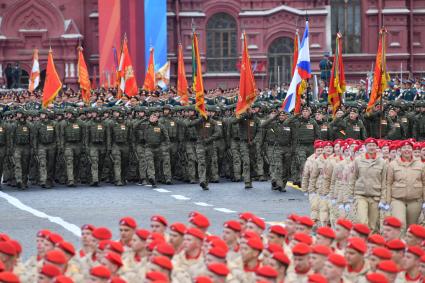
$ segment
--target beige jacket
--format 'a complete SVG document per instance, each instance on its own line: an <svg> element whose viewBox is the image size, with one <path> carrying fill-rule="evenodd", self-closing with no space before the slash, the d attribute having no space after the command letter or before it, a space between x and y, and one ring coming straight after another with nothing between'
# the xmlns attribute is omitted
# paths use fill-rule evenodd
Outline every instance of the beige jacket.
<svg viewBox="0 0 425 283"><path fill-rule="evenodd" d="M386 199L388 203L393 199L403 200L405 201L412 200L425 199L425 165L419 160L414 159L410 162L403 162L399 157L397 159L389 163L388 167L387 178L387 192Z"/></svg>
<svg viewBox="0 0 425 283"><path fill-rule="evenodd" d="M306 161L303 168L301 184L301 189L303 192L307 192L309 187L309 182L313 164L316 158L316 155L314 154L310 156L309 156Z"/></svg>
<svg viewBox="0 0 425 283"><path fill-rule="evenodd" d="M353 165L353 171L349 183L350 193L352 196L357 195L368 197L372 197L379 198L379 200L385 200L387 165L386 161L382 158L378 156L376 159L370 159L366 158L366 154L362 154L354 160Z"/></svg>
<svg viewBox="0 0 425 283"><path fill-rule="evenodd" d="M324 157L324 155L320 155L317 159L314 160L310 177L308 191L310 193L323 193L321 190L322 187L324 182L324 174L327 162L327 158Z"/></svg>

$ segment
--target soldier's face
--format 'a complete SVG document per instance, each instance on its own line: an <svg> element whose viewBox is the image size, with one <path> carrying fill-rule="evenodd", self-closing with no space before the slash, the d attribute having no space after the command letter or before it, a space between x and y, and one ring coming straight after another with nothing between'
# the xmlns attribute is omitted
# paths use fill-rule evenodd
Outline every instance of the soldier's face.
<svg viewBox="0 0 425 283"><path fill-rule="evenodd" d="M310 111L308 110L302 110L302 117L305 118L309 118L310 116Z"/></svg>
<svg viewBox="0 0 425 283"><path fill-rule="evenodd" d="M401 154L404 158L408 158L412 156L413 154L413 149L411 145L405 145L401 147Z"/></svg>
<svg viewBox="0 0 425 283"><path fill-rule="evenodd" d="M337 118L341 118L344 114L344 112L342 111L337 111L336 116Z"/></svg>
<svg viewBox="0 0 425 283"><path fill-rule="evenodd" d="M38 276L37 283L50 283L52 282L51 278L48 277L42 274L39 274Z"/></svg>
<svg viewBox="0 0 425 283"><path fill-rule="evenodd" d="M309 257L308 255L304 256L294 256L293 260L294 262L294 266L297 270L301 271L305 271L309 269L310 268Z"/></svg>
<svg viewBox="0 0 425 283"><path fill-rule="evenodd" d="M156 115L151 115L149 119L150 121L150 122L154 123L158 121L158 116Z"/></svg>
<svg viewBox="0 0 425 283"><path fill-rule="evenodd" d="M231 229L227 228L224 228L223 231L222 235L222 239L228 244L233 244L237 242L238 237L238 233L237 233Z"/></svg>
<svg viewBox="0 0 425 283"><path fill-rule="evenodd" d="M130 242L132 238L134 233L134 229L131 228L125 225L120 225L119 232L120 230L120 237L123 243L128 243Z"/></svg>
<svg viewBox="0 0 425 283"><path fill-rule="evenodd" d="M174 248L178 247L182 244L183 240L183 236L180 234L174 231L170 231L169 236L169 242Z"/></svg>
<svg viewBox="0 0 425 283"><path fill-rule="evenodd" d="M326 261L326 257L315 253L311 253L309 259L309 263L314 272L320 272L322 269Z"/></svg>
<svg viewBox="0 0 425 283"><path fill-rule="evenodd" d="M374 143L369 143L367 144L366 145L366 149L367 153L372 154L376 153L377 149L377 145Z"/></svg>
<svg viewBox="0 0 425 283"><path fill-rule="evenodd" d="M161 223L157 221L152 221L151 224L151 232L154 233L164 234L166 229L166 226L165 226Z"/></svg>
<svg viewBox="0 0 425 283"><path fill-rule="evenodd" d="M200 240L191 235L188 235L188 234L184 236L183 245L183 247L186 252L201 248L201 246L202 244Z"/></svg>
<svg viewBox="0 0 425 283"><path fill-rule="evenodd" d="M141 239L141 238L134 234L132 237L131 243L131 247L134 252L139 252L145 249L146 247L146 241Z"/></svg>
<svg viewBox="0 0 425 283"><path fill-rule="evenodd" d="M397 113L396 111L392 109L392 111L391 109L388 113L390 117L394 117L398 114Z"/></svg>
<svg viewBox="0 0 425 283"><path fill-rule="evenodd" d="M402 268L405 270L409 270L418 266L419 264L419 257L409 252L406 252L403 258L402 264Z"/></svg>
<svg viewBox="0 0 425 283"><path fill-rule="evenodd" d="M88 246L90 243L90 236L92 235L92 231L88 229L83 229L85 230L82 230L81 238L83 246Z"/></svg>
<svg viewBox="0 0 425 283"><path fill-rule="evenodd" d="M350 112L349 116L351 120L353 120L357 119L358 115L356 112Z"/></svg>
<svg viewBox="0 0 425 283"><path fill-rule="evenodd" d="M363 260L363 255L358 252L355 250L347 247L344 255L347 261L348 265L353 266L357 265L359 263Z"/></svg>

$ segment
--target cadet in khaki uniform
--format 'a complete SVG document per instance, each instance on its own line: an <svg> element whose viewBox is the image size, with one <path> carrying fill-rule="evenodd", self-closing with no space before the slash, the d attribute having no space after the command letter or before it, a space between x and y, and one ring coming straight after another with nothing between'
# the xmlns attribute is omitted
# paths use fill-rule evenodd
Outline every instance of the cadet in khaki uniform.
<svg viewBox="0 0 425 283"><path fill-rule="evenodd" d="M40 121L35 125L34 130L34 141L33 143L34 151L37 152L39 169L40 180L40 186L44 188L47 186L47 188L51 188L53 184L54 178L55 159L56 153L56 148L59 141L59 134L58 125L53 121L48 118L49 113L45 110L40 110Z"/></svg>
<svg viewBox="0 0 425 283"><path fill-rule="evenodd" d="M358 218L358 222L368 225L373 231L378 231L379 211L379 205L381 201L381 205L386 202L385 190L386 184L387 165L385 160L381 157L377 155L377 149L378 145L376 139L372 138L368 138L365 142L366 148L366 152L354 160L353 173L349 182L350 192L354 199L355 210Z"/></svg>
<svg viewBox="0 0 425 283"><path fill-rule="evenodd" d="M390 203L392 215L401 220L405 230L409 225L417 223L421 212L424 208L423 202L425 198L425 169L424 164L419 160L413 158L413 144L409 141L405 141L400 144L401 148L401 156L388 164L386 200L388 204Z"/></svg>

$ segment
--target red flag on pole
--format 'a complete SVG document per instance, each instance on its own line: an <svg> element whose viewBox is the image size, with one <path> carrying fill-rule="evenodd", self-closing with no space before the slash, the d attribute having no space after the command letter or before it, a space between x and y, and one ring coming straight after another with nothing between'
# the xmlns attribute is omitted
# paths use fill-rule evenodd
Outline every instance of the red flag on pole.
<svg viewBox="0 0 425 283"><path fill-rule="evenodd" d="M188 83L186 78L184 61L183 58L183 51L182 46L183 45L179 44L178 55L178 59L177 90L177 94L180 96L181 100L181 105L187 105L188 103Z"/></svg>
<svg viewBox="0 0 425 283"><path fill-rule="evenodd" d="M329 103L332 107L333 116L335 116L336 112L341 105L342 95L345 91L346 86L344 70L342 54L342 35L339 33L337 33L336 41L336 45L334 58L330 80L329 86L328 99Z"/></svg>
<svg viewBox="0 0 425 283"><path fill-rule="evenodd" d="M192 71L193 81L193 90L195 93L195 100L196 102L195 107L199 114L205 118L207 117L206 107L204 99L204 88L202 76L202 69L200 56L197 36L195 32L193 32L192 53L192 67L193 73Z"/></svg>
<svg viewBox="0 0 425 283"><path fill-rule="evenodd" d="M33 61L31 73L30 75L29 86L28 90L32 93L38 86L40 81L40 71L38 57L38 49L34 49L33 57Z"/></svg>
<svg viewBox="0 0 425 283"><path fill-rule="evenodd" d="M240 76L239 91L239 95L236 108L236 116L238 117L246 111L252 104L256 98L256 87L250 59L248 52L248 47L247 42L246 35L247 34L243 33L243 49L241 67Z"/></svg>
<svg viewBox="0 0 425 283"><path fill-rule="evenodd" d="M120 64L119 68L120 76L120 87L121 91L129 96L133 96L137 95L138 91L137 83L135 78L134 71L127 44L127 39L125 38L123 42L122 52L120 56Z"/></svg>
<svg viewBox="0 0 425 283"><path fill-rule="evenodd" d="M52 50L51 47L48 54L48 58L46 70L46 74L42 98L42 104L43 108L46 108L49 104L53 102L55 98L61 89L62 88L62 84L55 68L54 62L53 59Z"/></svg>
<svg viewBox="0 0 425 283"><path fill-rule="evenodd" d="M79 46L78 51L78 80L81 91L82 99L83 100L85 104L89 104L90 100L91 90L89 75L86 63L82 52L83 48ZM95 80L95 76L94 74L93 83Z"/></svg>
<svg viewBox="0 0 425 283"><path fill-rule="evenodd" d="M148 66L147 70L143 87L143 89L150 91L155 91L156 86L155 81L154 59L154 49L152 46L150 49L150 54Z"/></svg>

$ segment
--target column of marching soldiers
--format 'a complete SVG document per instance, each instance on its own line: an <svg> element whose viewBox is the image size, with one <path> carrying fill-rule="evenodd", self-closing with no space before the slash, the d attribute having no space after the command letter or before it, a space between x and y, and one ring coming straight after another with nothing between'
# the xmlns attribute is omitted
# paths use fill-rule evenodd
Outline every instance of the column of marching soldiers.
<svg viewBox="0 0 425 283"><path fill-rule="evenodd" d="M313 154L313 142L318 139L325 140L350 139L363 140L368 137L381 138L391 140L400 140L412 137L419 141L425 139L425 104L421 100L408 105L401 101L387 103L383 113L378 104L372 113L364 113L361 104L346 105L338 111L333 119L328 114L327 105L304 106L300 115L294 115L280 111L280 104L255 103L247 112L237 119L234 115L234 106L207 105L208 119L200 118L193 106L125 107L120 106L79 108L73 107L49 110L25 110L21 108L1 113L0 126L0 174L8 185L26 188L31 184L49 188L56 184L65 184L72 187L78 184L89 184L95 187L106 181L120 187L130 182L155 186L160 182L171 185L175 180L199 184L206 191L210 182L219 182L222 177L238 182L243 181L247 189L252 188L252 180L266 181L270 179L274 190L284 191L288 180L299 186L301 182L301 171L307 158Z"/></svg>

